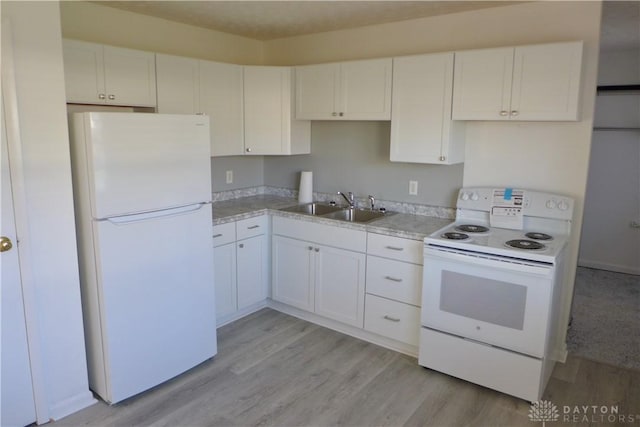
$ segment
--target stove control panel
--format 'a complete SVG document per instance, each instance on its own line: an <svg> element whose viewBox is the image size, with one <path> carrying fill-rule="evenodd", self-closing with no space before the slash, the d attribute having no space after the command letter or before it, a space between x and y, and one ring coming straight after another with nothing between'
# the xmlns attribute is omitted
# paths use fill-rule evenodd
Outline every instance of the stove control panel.
<svg viewBox="0 0 640 427"><path fill-rule="evenodd" d="M457 205L457 209L465 209L490 213L494 212L500 216L508 217L512 220L520 215L567 220L572 220L574 202L572 198L556 194L524 189L485 187L466 187L459 190Z"/></svg>

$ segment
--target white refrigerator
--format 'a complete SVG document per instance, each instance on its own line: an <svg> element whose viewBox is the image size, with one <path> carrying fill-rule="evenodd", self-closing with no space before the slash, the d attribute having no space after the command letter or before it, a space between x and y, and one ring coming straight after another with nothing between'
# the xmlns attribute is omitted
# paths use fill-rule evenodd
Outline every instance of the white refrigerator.
<svg viewBox="0 0 640 427"><path fill-rule="evenodd" d="M209 117L203 116L100 112L70 114L70 130L74 195L83 309L90 388L108 403L116 403L159 384L213 357L217 353L212 235Z"/></svg>

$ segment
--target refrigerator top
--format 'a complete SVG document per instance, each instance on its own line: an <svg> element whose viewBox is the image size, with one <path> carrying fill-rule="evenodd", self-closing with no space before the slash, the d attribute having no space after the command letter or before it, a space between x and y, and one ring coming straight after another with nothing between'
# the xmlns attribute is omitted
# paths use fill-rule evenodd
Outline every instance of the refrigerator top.
<svg viewBox="0 0 640 427"><path fill-rule="evenodd" d="M210 201L211 191L209 117L200 115L178 115L139 113L92 112L71 114L70 121L74 183L79 188L75 195L87 198L91 206L91 217L98 219L160 210Z"/></svg>

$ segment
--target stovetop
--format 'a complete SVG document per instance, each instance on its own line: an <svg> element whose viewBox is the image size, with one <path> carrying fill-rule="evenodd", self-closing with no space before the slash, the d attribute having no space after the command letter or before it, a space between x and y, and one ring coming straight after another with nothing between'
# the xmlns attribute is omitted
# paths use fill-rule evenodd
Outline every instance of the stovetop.
<svg viewBox="0 0 640 427"><path fill-rule="evenodd" d="M536 191L510 188L468 187L459 190L455 222L439 230L425 238L425 244L470 251L480 254L488 254L550 263L554 263L566 246L569 236L573 211L573 200L566 196Z"/></svg>
<svg viewBox="0 0 640 427"><path fill-rule="evenodd" d="M433 233L425 238L425 244L476 252L543 262L553 263L567 244L568 238L566 234L544 232L536 230L519 230L491 227L487 224L471 224L467 222L461 222L457 221ZM488 231L480 232L474 232L464 231L463 225L470 225L486 227ZM508 246L507 242L512 242L516 247ZM550 237L545 240L540 238Z"/></svg>

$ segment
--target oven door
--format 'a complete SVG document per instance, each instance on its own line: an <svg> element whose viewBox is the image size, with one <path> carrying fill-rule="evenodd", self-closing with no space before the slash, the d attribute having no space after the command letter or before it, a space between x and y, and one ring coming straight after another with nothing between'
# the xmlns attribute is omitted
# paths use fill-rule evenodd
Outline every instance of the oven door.
<svg viewBox="0 0 640 427"><path fill-rule="evenodd" d="M424 257L422 304L422 325L429 328L536 357L543 357L554 276L554 266L549 264L467 252L454 249L425 246Z"/></svg>

